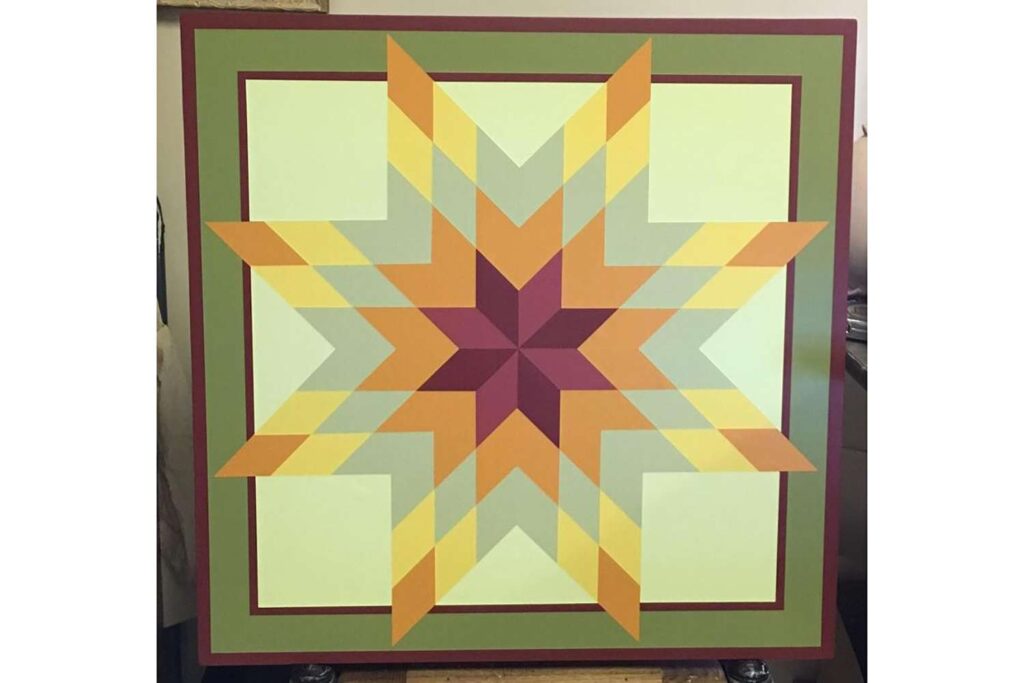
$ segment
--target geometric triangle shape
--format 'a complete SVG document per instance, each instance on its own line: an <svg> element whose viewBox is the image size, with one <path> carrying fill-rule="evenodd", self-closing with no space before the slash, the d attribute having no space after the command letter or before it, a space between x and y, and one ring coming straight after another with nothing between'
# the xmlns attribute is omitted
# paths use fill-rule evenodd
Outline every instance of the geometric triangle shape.
<svg viewBox="0 0 1024 683"><path fill-rule="evenodd" d="M618 308L658 270L657 266L607 266L605 256L605 212L600 212L563 248L563 271L562 294L563 308Z"/></svg>
<svg viewBox="0 0 1024 683"><path fill-rule="evenodd" d="M730 267L722 267L701 289L684 304L684 309L739 309L770 280L784 269L779 267Z"/></svg>
<svg viewBox="0 0 1024 683"><path fill-rule="evenodd" d="M720 269L713 267L660 267L626 302L623 307L632 308L680 308Z"/></svg>
<svg viewBox="0 0 1024 683"><path fill-rule="evenodd" d="M297 391L268 419L257 433L262 434L311 434L348 396L350 392L309 392Z"/></svg>
<svg viewBox="0 0 1024 683"><path fill-rule="evenodd" d="M593 598L582 588L519 527L515 527L438 602L442 605L477 604L565 604L594 603Z"/></svg>
<svg viewBox="0 0 1024 683"><path fill-rule="evenodd" d="M431 205L395 167L389 164L387 170L387 218L380 220L356 220L334 221L334 226L373 264L404 263L429 263L431 254Z"/></svg>
<svg viewBox="0 0 1024 683"><path fill-rule="evenodd" d="M433 135L433 81L413 58L400 47L389 35L386 40L387 75L388 81L388 97L405 116L428 138Z"/></svg>
<svg viewBox="0 0 1024 683"><path fill-rule="evenodd" d="M516 165L521 166L601 87L602 83L517 83L446 82L437 84Z"/></svg>
<svg viewBox="0 0 1024 683"><path fill-rule="evenodd" d="M275 475L324 476L332 475L367 439L369 434L311 434L275 471Z"/></svg>
<svg viewBox="0 0 1024 683"><path fill-rule="evenodd" d="M813 464L783 435L776 429L724 429L720 431L756 469L762 471L787 471L808 472L817 470Z"/></svg>
<svg viewBox="0 0 1024 683"><path fill-rule="evenodd" d="M374 433L369 436L364 443L341 464L336 473L340 475L389 475L391 490L391 523L393 528L406 518L433 490L433 449L431 433Z"/></svg>
<svg viewBox="0 0 1024 683"><path fill-rule="evenodd" d="M605 265L630 265L663 264L688 240L699 230L701 224L691 223L649 222L650 192L649 169L645 168L626 185L606 207L606 242Z"/></svg>
<svg viewBox="0 0 1024 683"><path fill-rule="evenodd" d="M733 388L732 383L699 349L733 314L734 310L712 309L680 309L640 347L643 353L670 382L670 388ZM640 311L644 309L620 309L619 314L634 310Z"/></svg>
<svg viewBox="0 0 1024 683"><path fill-rule="evenodd" d="M266 224L309 264L314 265L369 265L368 260L357 248L328 221L285 221Z"/></svg>
<svg viewBox="0 0 1024 683"><path fill-rule="evenodd" d="M631 390L622 392L644 416L658 429L702 428L710 426L708 422L692 404L686 400L678 390L668 389L666 390Z"/></svg>
<svg viewBox="0 0 1024 683"><path fill-rule="evenodd" d="M251 293L253 352L253 403L256 431L288 399L335 349L254 270L251 274Z"/></svg>
<svg viewBox="0 0 1024 683"><path fill-rule="evenodd" d="M781 269L770 281L703 343L700 350L778 429L781 425L786 292L786 273Z"/></svg>
<svg viewBox="0 0 1024 683"><path fill-rule="evenodd" d="M691 471L695 468L668 439L663 432L652 430L610 430L603 432L601 440L601 482L602 496L612 502L636 524L640 525L643 503L643 480L645 474L659 472L682 472ZM630 574L635 574L629 565L619 561Z"/></svg>
<svg viewBox="0 0 1024 683"><path fill-rule="evenodd" d="M302 389L312 391L344 391L356 389L381 363L393 353L394 348L367 320L358 310L350 308L304 308L297 311L334 348L332 352L302 384ZM399 309L376 309L381 310L403 310Z"/></svg>
<svg viewBox="0 0 1024 683"><path fill-rule="evenodd" d="M245 442L216 473L216 477L234 477L271 476L286 459L309 437L305 435L256 435Z"/></svg>
<svg viewBox="0 0 1024 683"><path fill-rule="evenodd" d="M599 552L598 600L603 609L631 635L638 640L640 636L640 585L602 548Z"/></svg>
<svg viewBox="0 0 1024 683"><path fill-rule="evenodd" d="M560 128L520 166L513 162L491 138L481 132L479 138L477 159L478 163L476 186L485 194L503 211L515 225L521 225L540 207L543 202L562 186L563 147L563 134Z"/></svg>
<svg viewBox="0 0 1024 683"><path fill-rule="evenodd" d="M315 269L351 306L359 308L368 307L411 307L409 300L374 266L320 266Z"/></svg>
<svg viewBox="0 0 1024 683"><path fill-rule="evenodd" d="M319 424L315 431L322 434L359 434L376 432L384 421L391 417L399 407L409 399L410 391L356 391L350 393L346 399L327 417Z"/></svg>
<svg viewBox="0 0 1024 683"><path fill-rule="evenodd" d="M661 431L665 436L686 458L700 472L748 472L757 470L743 455L722 433L714 429L667 429Z"/></svg>

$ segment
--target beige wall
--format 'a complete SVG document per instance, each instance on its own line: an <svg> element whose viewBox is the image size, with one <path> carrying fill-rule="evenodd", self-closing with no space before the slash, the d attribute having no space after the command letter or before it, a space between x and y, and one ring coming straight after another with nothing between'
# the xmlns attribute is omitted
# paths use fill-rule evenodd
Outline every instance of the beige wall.
<svg viewBox="0 0 1024 683"><path fill-rule="evenodd" d="M175 347L186 370L186 375L190 377L188 302L188 270L185 203L182 98L180 47L177 11L159 9L158 13L157 32L157 194L160 200L166 225L166 254L169 326Z"/></svg>
<svg viewBox="0 0 1024 683"><path fill-rule="evenodd" d="M158 194L162 203L167 226L166 245L170 330L186 370L190 367L187 268L187 246L185 220L183 134L181 93L180 48L177 11L159 9L157 26L158 77L157 82L157 161ZM866 123L866 0L666 0L649 0L643 3L630 3L623 0L566 0L556 3L545 0L521 0L500 13L521 16L555 16L728 17L785 18L815 17L856 18L859 22L857 79L856 130ZM432 0L427 11L424 0L331 0L330 11L335 14L415 14L470 15L495 14L494 6L475 0Z"/></svg>

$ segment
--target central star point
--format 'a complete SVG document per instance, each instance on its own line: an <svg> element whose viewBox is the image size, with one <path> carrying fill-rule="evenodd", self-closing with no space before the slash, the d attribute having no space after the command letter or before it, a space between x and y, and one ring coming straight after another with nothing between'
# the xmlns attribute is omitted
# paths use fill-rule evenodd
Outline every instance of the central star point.
<svg viewBox="0 0 1024 683"><path fill-rule="evenodd" d="M457 347L455 353L422 384L420 391L476 391L477 423L477 445L481 444L517 410L556 448L560 442L560 393L565 390L613 389L612 383L579 351L579 347L610 317L615 309L567 309L562 306L562 254L560 250L519 288L480 252L476 254L476 306L471 308L426 308L421 310Z"/></svg>

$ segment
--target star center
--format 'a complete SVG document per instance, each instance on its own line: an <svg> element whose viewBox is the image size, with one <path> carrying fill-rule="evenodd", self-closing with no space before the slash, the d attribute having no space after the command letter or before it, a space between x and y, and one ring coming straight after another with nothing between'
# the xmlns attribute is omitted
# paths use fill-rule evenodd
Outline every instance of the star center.
<svg viewBox="0 0 1024 683"><path fill-rule="evenodd" d="M562 254L560 250L519 289L481 253L476 253L476 306L471 308L426 308L421 310L457 347L457 351L423 383L419 391L476 391L477 423L476 437L478 445L517 408L555 445L559 445L560 395L563 390L601 390L614 388L612 384L578 349L615 310L611 309L562 308Z"/></svg>

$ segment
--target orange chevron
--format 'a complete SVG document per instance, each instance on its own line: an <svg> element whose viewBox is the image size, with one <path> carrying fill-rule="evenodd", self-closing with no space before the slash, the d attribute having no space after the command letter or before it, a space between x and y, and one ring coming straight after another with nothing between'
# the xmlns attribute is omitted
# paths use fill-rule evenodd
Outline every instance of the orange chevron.
<svg viewBox="0 0 1024 683"><path fill-rule="evenodd" d="M640 639L640 587L604 550L600 548L598 571L598 601L602 608L636 639Z"/></svg>
<svg viewBox="0 0 1024 683"><path fill-rule="evenodd" d="M424 264L405 264L377 265L379 270L418 307L475 307L475 249L451 223L434 208L432 214L432 247L431 262Z"/></svg>
<svg viewBox="0 0 1024 683"><path fill-rule="evenodd" d="M655 429L649 420L643 416L631 402L617 390L562 391L560 400L561 422L559 442L561 450L585 474L596 484L600 484L601 431L608 430Z"/></svg>
<svg viewBox="0 0 1024 683"><path fill-rule="evenodd" d="M539 431L535 425L519 411L515 409L508 418L477 447L477 502L481 500L513 470L518 467L554 501L558 501L559 448Z"/></svg>
<svg viewBox="0 0 1024 683"><path fill-rule="evenodd" d="M395 350L359 385L358 390L415 390L455 353L456 347L420 310L412 308L362 308L358 311L369 322L394 346Z"/></svg>
<svg viewBox="0 0 1024 683"><path fill-rule="evenodd" d="M435 603L435 550L431 549L393 588L392 593L391 626L392 630L392 643L395 644L432 609Z"/></svg>
<svg viewBox="0 0 1024 683"><path fill-rule="evenodd" d="M439 485L452 471L458 467L475 448L475 392L444 392L426 391L413 393L379 428L379 432L417 432L432 431L434 448L434 486Z"/></svg>
<svg viewBox="0 0 1024 683"><path fill-rule="evenodd" d="M785 266L815 237L827 226L828 222L808 222L777 222L768 224L757 233L727 265L731 266Z"/></svg>
<svg viewBox="0 0 1024 683"><path fill-rule="evenodd" d="M619 389L670 389L675 388L671 381L663 375L639 348L677 311L670 309L618 309L580 347L580 352Z"/></svg>
<svg viewBox="0 0 1024 683"><path fill-rule="evenodd" d="M214 477L231 477L270 476L309 436L304 435L253 435L217 472Z"/></svg>
<svg viewBox="0 0 1024 683"><path fill-rule="evenodd" d="M388 98L398 106L422 131L429 138L433 138L433 79L388 35L386 41L387 77Z"/></svg>
<svg viewBox="0 0 1024 683"><path fill-rule="evenodd" d="M286 265L305 265L306 261L298 254L273 230L265 222L208 222L208 227L216 234L247 264L251 266Z"/></svg>
<svg viewBox="0 0 1024 683"><path fill-rule="evenodd" d="M721 429L720 431L758 471L800 471L807 472L816 471L814 465L793 445L789 439L776 429Z"/></svg>
<svg viewBox="0 0 1024 683"><path fill-rule="evenodd" d="M562 300L564 308L619 308L645 282L657 271L658 266L604 266L605 240L604 210L602 210L563 248L563 260Z"/></svg>
<svg viewBox="0 0 1024 683"><path fill-rule="evenodd" d="M649 38L607 81L607 138L611 139L618 130L624 125L650 100L651 86L652 42Z"/></svg>
<svg viewBox="0 0 1024 683"><path fill-rule="evenodd" d="M561 246L563 211L563 194L560 188L521 226L517 226L481 191L477 190L477 246L481 253L519 289L552 258Z"/></svg>

